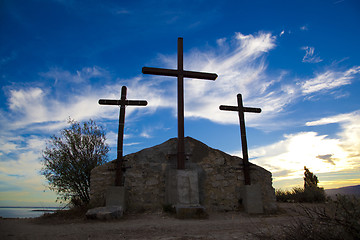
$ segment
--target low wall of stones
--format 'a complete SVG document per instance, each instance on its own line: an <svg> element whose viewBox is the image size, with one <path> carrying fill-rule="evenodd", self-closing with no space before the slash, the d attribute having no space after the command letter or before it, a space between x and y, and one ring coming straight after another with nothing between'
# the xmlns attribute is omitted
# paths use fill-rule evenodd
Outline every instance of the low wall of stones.
<svg viewBox="0 0 360 240"><path fill-rule="evenodd" d="M194 139L188 137L185 139L186 163L184 167L197 170L199 178L199 196L200 204L204 206L207 210L220 211L243 210L241 191L241 187L244 186L244 176L241 158L229 155L219 150L213 149ZM124 157L125 165L127 169L124 175L126 194L127 210L132 211L155 210L161 209L168 204L166 198L166 179L170 169L176 168L176 159L177 139L173 138L162 144L128 155ZM115 165L113 161L96 168L91 172L91 206L96 207L105 205L105 193L108 186L114 185L115 177ZM251 163L250 168L250 173L251 183L255 184L261 188L263 206L265 212L273 212L276 208L276 204L275 195L270 172Z"/></svg>

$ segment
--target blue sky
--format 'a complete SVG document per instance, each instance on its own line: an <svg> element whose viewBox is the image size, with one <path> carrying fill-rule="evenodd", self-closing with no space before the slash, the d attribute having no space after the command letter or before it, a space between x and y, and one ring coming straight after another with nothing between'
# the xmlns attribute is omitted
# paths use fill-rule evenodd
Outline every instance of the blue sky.
<svg viewBox="0 0 360 240"><path fill-rule="evenodd" d="M360 2L346 0L310 1L113 1L41 0L18 1L2 0L0 4L0 67L1 88L0 101L0 205L35 204L49 205L57 197L46 188L46 181L39 175L41 154L49 137L65 127L68 117L81 121L92 119L105 128L111 149L109 159L115 159L118 107L98 105L98 98L119 99L122 85L128 86L128 99L145 99L149 103L147 107L127 107L124 149L125 155L158 144L177 136L176 103L176 78L141 74L142 66L176 68L177 37L184 37L184 66L185 70L214 72L219 75L216 81L185 79L185 136L190 136L227 153L241 156L239 123L236 113L220 111L218 105L236 105L236 94L242 93L245 106L262 108L262 114L246 113L246 121L250 161L272 171L274 187L284 189L303 184L303 169L305 165L319 177L320 185L327 188L360 184L360 54Z"/></svg>

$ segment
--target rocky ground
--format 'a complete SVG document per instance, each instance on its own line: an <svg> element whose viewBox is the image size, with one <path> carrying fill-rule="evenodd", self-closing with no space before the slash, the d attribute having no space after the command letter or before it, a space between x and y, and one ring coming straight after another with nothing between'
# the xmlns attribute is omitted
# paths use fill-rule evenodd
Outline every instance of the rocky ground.
<svg viewBox="0 0 360 240"><path fill-rule="evenodd" d="M147 213L127 214L122 220L105 221L87 220L82 217L76 216L69 218L59 217L45 217L34 219L0 219L0 239L64 239L173 239L262 239L255 237L259 234L268 234L275 235L281 233L281 228L285 225L291 224L297 215L294 211L298 205L296 204L287 203L279 205L280 210L277 214L271 215L250 215L239 212L215 213L209 213L209 218L200 220L180 220L169 214L163 213Z"/></svg>

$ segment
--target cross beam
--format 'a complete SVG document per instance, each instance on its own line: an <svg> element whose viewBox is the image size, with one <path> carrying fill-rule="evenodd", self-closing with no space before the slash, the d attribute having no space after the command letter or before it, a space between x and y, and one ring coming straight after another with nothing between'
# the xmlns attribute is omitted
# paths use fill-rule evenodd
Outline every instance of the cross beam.
<svg viewBox="0 0 360 240"><path fill-rule="evenodd" d="M183 38L178 38L178 50L177 69L175 70L171 69L157 68L142 67L142 74L149 74L166 76L177 77L177 93L178 101L177 99L178 117L178 142L177 165L178 169L185 169L185 157L184 134L184 88L183 79L186 78L202 79L207 80L215 80L218 75L214 73L197 72L189 71L184 71L183 66Z"/></svg>
<svg viewBox="0 0 360 240"><path fill-rule="evenodd" d="M115 187L116 186L123 186L122 174L123 168L123 137L124 133L125 115L125 108L127 105L136 106L145 106L147 105L147 101L143 100L127 100L126 97L127 90L126 86L123 86L121 90L121 96L120 100L101 99L98 101L100 105L116 105L120 106L119 121L118 135L117 148L116 171Z"/></svg>
<svg viewBox="0 0 360 240"><path fill-rule="evenodd" d="M242 148L243 158L244 173L245 179L245 185L250 185L251 183L250 179L249 166L248 152L246 134L244 112L249 112L258 113L262 112L260 108L254 108L244 107L243 104L242 100L242 96L243 95L239 94L237 96L237 100L238 106L230 106L222 105L218 108L221 110L230 111L237 111L239 116L240 127L241 137Z"/></svg>

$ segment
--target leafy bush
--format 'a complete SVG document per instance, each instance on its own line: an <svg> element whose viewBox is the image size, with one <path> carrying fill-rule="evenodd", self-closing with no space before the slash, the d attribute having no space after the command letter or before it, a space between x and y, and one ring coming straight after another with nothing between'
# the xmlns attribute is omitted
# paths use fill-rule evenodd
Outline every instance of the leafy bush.
<svg viewBox="0 0 360 240"><path fill-rule="evenodd" d="M69 119L70 126L60 131L60 136L52 136L48 142L43 154L43 167L41 173L48 180L50 189L56 191L58 195L58 200L70 201L72 205L77 206L86 205L90 200L90 173L93 168L107 162L107 155L109 148L105 141L106 139L104 130L91 120L82 124L73 120Z"/></svg>

